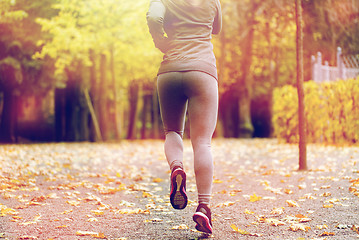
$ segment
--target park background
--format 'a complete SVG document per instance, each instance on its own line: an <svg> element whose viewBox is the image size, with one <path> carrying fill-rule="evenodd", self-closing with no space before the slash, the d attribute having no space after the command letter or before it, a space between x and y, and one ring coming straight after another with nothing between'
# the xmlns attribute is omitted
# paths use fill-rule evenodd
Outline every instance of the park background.
<svg viewBox="0 0 359 240"><path fill-rule="evenodd" d="M125 139L147 139L164 138L163 134L156 91L156 74L163 55L154 46L146 24L146 14L149 4L148 0L127 1L123 0L38 0L34 1L16 0L2 0L0 5L0 137L2 142L89 141L105 141ZM214 36L213 42L219 71L219 88L220 96L218 125L214 137L236 138L267 137L278 137L288 142L298 142L298 133L296 79L296 20L294 1L280 0L222 0L223 30L219 36ZM302 5L303 9L305 102L306 108L308 141L312 142L339 143L357 143L359 139L359 81L355 79L320 83L312 81L312 56L321 53L321 61L333 67L338 62L337 53L340 46L342 56L349 56L358 60L359 46L359 2L354 0L303 0ZM191 135L186 127L185 138Z"/></svg>

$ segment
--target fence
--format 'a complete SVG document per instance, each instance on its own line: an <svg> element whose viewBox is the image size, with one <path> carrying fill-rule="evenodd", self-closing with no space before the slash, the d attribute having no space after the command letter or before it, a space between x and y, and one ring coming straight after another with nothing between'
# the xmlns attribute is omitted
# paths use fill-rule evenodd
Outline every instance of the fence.
<svg viewBox="0 0 359 240"><path fill-rule="evenodd" d="M320 83L326 81L334 81L338 79L343 79L356 78L359 74L359 55L346 55L348 56L343 55L340 47L337 48L337 66L330 66L326 60L322 65L322 56L320 52L317 53L317 57L312 56L312 80Z"/></svg>

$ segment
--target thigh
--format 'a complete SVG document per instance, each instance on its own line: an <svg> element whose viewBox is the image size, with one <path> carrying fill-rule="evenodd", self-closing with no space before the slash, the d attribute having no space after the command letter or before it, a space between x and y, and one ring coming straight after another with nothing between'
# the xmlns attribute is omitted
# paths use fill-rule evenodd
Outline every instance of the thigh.
<svg viewBox="0 0 359 240"><path fill-rule="evenodd" d="M213 134L216 126L217 121L218 107L218 83L216 79L210 75L202 72L197 72L193 71L186 74L184 79L185 88L185 92L189 99L188 108L190 123L190 132L192 141L198 141L198 140L207 142L211 140Z"/></svg>
<svg viewBox="0 0 359 240"><path fill-rule="evenodd" d="M182 81L183 79L183 73L179 72L171 72L169 73L165 73L158 76L157 84L161 115L164 128L165 132L174 131L178 133L182 136L184 129L185 118L187 106L187 96L184 94Z"/></svg>

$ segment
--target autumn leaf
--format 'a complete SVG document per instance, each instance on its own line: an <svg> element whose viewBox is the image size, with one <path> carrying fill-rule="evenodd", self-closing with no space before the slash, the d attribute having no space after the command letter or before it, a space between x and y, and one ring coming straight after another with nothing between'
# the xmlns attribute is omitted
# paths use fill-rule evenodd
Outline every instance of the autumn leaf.
<svg viewBox="0 0 359 240"><path fill-rule="evenodd" d="M96 218L93 217L86 220L89 222L96 222L100 221Z"/></svg>
<svg viewBox="0 0 359 240"><path fill-rule="evenodd" d="M190 228L186 225L184 224L182 224L178 226L174 226L170 229L175 230L186 230Z"/></svg>
<svg viewBox="0 0 359 240"><path fill-rule="evenodd" d="M213 182L214 183L223 183L223 181L218 179L214 179Z"/></svg>
<svg viewBox="0 0 359 240"><path fill-rule="evenodd" d="M354 225L351 227L351 231L352 230L358 234L359 234L359 226L355 225Z"/></svg>
<svg viewBox="0 0 359 240"><path fill-rule="evenodd" d="M294 223L289 227L290 230L295 232L300 230L303 231L307 231L311 228L310 227L303 224L297 223L298 224Z"/></svg>
<svg viewBox="0 0 359 240"><path fill-rule="evenodd" d="M299 204L293 200L286 200L286 204L287 203L289 207L299 207Z"/></svg>
<svg viewBox="0 0 359 240"><path fill-rule="evenodd" d="M72 200L68 201L65 202L72 206L78 206L82 203L80 201Z"/></svg>
<svg viewBox="0 0 359 240"><path fill-rule="evenodd" d="M35 219L32 221L21 223L21 225L27 225L34 224L38 223L39 219L40 221L41 215L37 215L33 218Z"/></svg>
<svg viewBox="0 0 359 240"><path fill-rule="evenodd" d="M235 202L231 201L225 201L227 202L217 204L215 207L227 207L231 206L235 204Z"/></svg>
<svg viewBox="0 0 359 240"><path fill-rule="evenodd" d="M258 196L254 193L255 194L251 195L249 201L252 202L256 202L262 199L262 197Z"/></svg>
<svg viewBox="0 0 359 240"><path fill-rule="evenodd" d="M239 233L243 235L255 236L258 237L262 236L262 234L251 233L247 231L239 229L236 225L232 224L230 225L231 227L234 231Z"/></svg>
<svg viewBox="0 0 359 240"><path fill-rule="evenodd" d="M284 207L279 207L281 208L274 208L271 212L272 215L280 215L284 213Z"/></svg>
<svg viewBox="0 0 359 240"><path fill-rule="evenodd" d="M317 225L316 228L320 230L326 229L329 227L325 224L323 225Z"/></svg>
<svg viewBox="0 0 359 240"><path fill-rule="evenodd" d="M158 218L155 218L153 219L143 221L146 223L156 223L163 222L163 220Z"/></svg>
<svg viewBox="0 0 359 240"><path fill-rule="evenodd" d="M117 214L148 214L151 212L148 210L143 210L139 208L135 209L121 209L115 212Z"/></svg>
<svg viewBox="0 0 359 240"><path fill-rule="evenodd" d="M320 234L319 237L328 236L333 236L336 234L333 232L324 232Z"/></svg>
<svg viewBox="0 0 359 240"><path fill-rule="evenodd" d="M78 236L94 236L99 234L97 232L87 231L77 231L76 234Z"/></svg>
<svg viewBox="0 0 359 240"><path fill-rule="evenodd" d="M269 218L265 220L266 222L273 226L278 226L285 225L285 223L277 219L271 218Z"/></svg>
<svg viewBox="0 0 359 240"><path fill-rule="evenodd" d="M63 226L59 226L55 227L58 229L65 228L69 227L66 225L61 225Z"/></svg>
<svg viewBox="0 0 359 240"><path fill-rule="evenodd" d="M159 178L154 178L152 181L155 183L159 183L163 181L163 179Z"/></svg>
<svg viewBox="0 0 359 240"><path fill-rule="evenodd" d="M22 240L30 240L39 239L35 236L31 236L25 235L26 236L21 236L17 239Z"/></svg>
<svg viewBox="0 0 359 240"><path fill-rule="evenodd" d="M244 213L247 214L254 214L254 212L247 209L245 209Z"/></svg>

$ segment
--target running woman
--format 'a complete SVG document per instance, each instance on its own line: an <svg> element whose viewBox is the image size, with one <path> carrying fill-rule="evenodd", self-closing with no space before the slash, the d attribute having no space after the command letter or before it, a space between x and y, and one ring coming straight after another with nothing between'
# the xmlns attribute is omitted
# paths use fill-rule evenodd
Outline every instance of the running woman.
<svg viewBox="0 0 359 240"><path fill-rule="evenodd" d="M212 35L220 32L222 25L221 7L219 0L151 0L149 9L147 13L147 23L155 45L165 55L158 72L157 86L159 98L161 115L166 136L164 145L165 153L171 172L171 181L170 200L174 209L185 209L188 199L186 192L186 176L183 166L183 136L186 112L188 108L190 127L190 136L194 154L194 167L198 196L198 206L193 218L196 223L196 230L211 234L213 230L211 219L210 200L212 191L213 171L213 160L211 152L211 141L217 121L218 107L218 82L216 62L211 41Z"/></svg>

